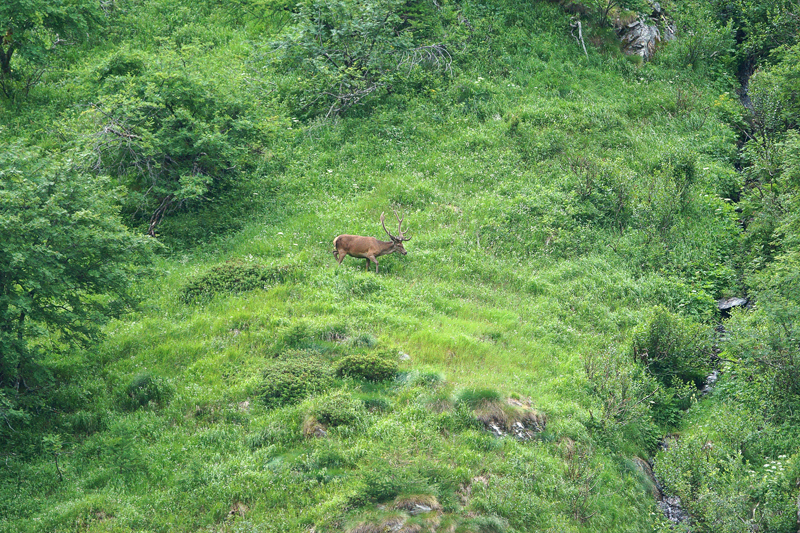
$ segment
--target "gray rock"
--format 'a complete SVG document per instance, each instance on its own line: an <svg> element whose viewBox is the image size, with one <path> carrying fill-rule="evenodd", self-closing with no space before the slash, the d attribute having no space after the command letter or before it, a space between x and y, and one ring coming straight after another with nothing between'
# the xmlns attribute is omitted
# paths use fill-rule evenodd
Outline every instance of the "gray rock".
<svg viewBox="0 0 800 533"><path fill-rule="evenodd" d="M719 310L724 311L737 307L746 305L748 302L747 298L732 297L728 298L723 298L717 301L717 305Z"/></svg>
<svg viewBox="0 0 800 533"><path fill-rule="evenodd" d="M427 505L416 503L413 508L408 511L412 516L424 513L431 512L433 509Z"/></svg>
<svg viewBox="0 0 800 533"><path fill-rule="evenodd" d="M667 519L676 524L688 523L689 519L689 514L683 509L681 499L676 496L668 496L658 502L658 505L664 513Z"/></svg>
<svg viewBox="0 0 800 533"><path fill-rule="evenodd" d="M701 394L706 394L710 393L713 389L715 384L719 377L719 373L716 369L707 376L704 386L701 390Z"/></svg>
<svg viewBox="0 0 800 533"><path fill-rule="evenodd" d="M649 462L635 455L632 460L637 469L646 481L646 485L651 494L656 501L659 501L663 499L663 495L659 484L653 472L652 467Z"/></svg>
<svg viewBox="0 0 800 533"><path fill-rule="evenodd" d="M656 43L661 40L660 32L657 26L647 24L641 20L637 20L621 28L619 32L623 47L624 53L628 55L640 55L644 61L650 60L655 52Z"/></svg>

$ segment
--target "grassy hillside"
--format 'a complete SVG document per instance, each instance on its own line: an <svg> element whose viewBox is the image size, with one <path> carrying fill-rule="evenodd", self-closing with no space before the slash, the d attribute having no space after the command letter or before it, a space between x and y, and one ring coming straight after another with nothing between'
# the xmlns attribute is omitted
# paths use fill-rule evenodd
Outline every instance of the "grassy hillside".
<svg viewBox="0 0 800 533"><path fill-rule="evenodd" d="M96 140L116 109L190 109L178 135L152 131L141 153L189 136L224 163L193 159L220 178L210 184L180 181L185 201L158 221L158 255L134 283L140 306L103 327L104 341L85 349L47 353L41 363L54 380L27 424L6 432L0 483L0 531L653 531L670 527L658 508L644 462L655 455L665 434L679 430L690 444L708 434L724 448L726 403L737 391L703 397L697 388L714 365L716 298L738 295L745 289L738 253L742 229L736 204L741 190L733 84L714 61L689 65L680 44L663 45L654 61L644 64L621 55L609 29L587 24L588 58L570 32L570 15L556 2L442 5L441 26L448 39L463 34L449 70L416 71L337 117L313 117L299 104L305 78L283 65L267 43L284 40L302 20L289 17L290 4L134 1L116 3L102 37L63 54L38 87L2 110L2 140L40 146L46 154L78 154L127 190L120 203L127 224L140 233L152 228L152 205L134 171L112 166ZM337 268L332 239L341 232L382 237L379 215L394 209L406 217L408 255L379 257L380 272L365 272L363 259L346 258ZM769 532L790 530L791 473L774 478L758 464L759 475L776 487L764 513ZM781 458L794 473L798 448L790 442L734 460L724 472L742 472L765 457ZM118 121L143 137L158 110L136 131L133 110ZM527 441L510 435L516 422L526 427ZM685 485L679 477L667 480L675 494ZM510 434L499 438L486 428L493 425ZM758 423L742 411L741 426ZM719 462L736 456L726 448Z"/></svg>

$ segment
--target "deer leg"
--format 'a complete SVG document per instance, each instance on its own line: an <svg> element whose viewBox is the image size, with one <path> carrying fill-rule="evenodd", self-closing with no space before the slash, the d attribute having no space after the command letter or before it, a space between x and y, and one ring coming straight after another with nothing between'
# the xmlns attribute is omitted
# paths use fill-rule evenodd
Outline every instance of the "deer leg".
<svg viewBox="0 0 800 533"><path fill-rule="evenodd" d="M346 255L346 254L339 253L338 249L334 251L334 255L336 256L337 261L337 265L340 265Z"/></svg>
<svg viewBox="0 0 800 533"><path fill-rule="evenodd" d="M367 259L367 269L369 266L369 261L372 261L374 264L375 262L376 270L376 275L378 272L378 263L376 258L373 254L373 256L369 256Z"/></svg>

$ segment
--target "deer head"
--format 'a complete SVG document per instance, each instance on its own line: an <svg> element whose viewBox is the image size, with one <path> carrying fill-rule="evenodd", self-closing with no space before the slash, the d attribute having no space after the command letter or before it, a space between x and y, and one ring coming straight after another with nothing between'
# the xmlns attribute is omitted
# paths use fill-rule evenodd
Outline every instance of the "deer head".
<svg viewBox="0 0 800 533"><path fill-rule="evenodd" d="M387 229L385 225L385 211L380 218L383 228L396 248L392 251L397 251L403 255L407 253L402 243L410 240L410 237L405 237L402 228L402 224L404 217L400 218L396 211L393 210L396 218L398 221L398 236L392 235Z"/></svg>

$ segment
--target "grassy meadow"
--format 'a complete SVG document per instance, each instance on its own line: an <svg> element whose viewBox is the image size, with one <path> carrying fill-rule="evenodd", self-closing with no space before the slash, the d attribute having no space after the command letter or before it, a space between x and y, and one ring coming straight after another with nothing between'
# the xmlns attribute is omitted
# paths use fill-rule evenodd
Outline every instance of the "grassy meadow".
<svg viewBox="0 0 800 533"><path fill-rule="evenodd" d="M272 65L266 43L292 30L293 19L278 3L160 0L119 2L104 36L75 48L24 100L0 110L2 141L23 140L56 154L89 145L97 114L136 83L134 74L103 78L112 58L142 58L146 72L179 74L219 102L208 123L230 115L229 131L251 132L230 148L247 163L213 200L188 204L159 223L157 255L133 283L139 306L103 327L103 340L87 349L48 353L42 363L58 382L25 431L7 432L0 475L0 532L198 531L251 532L347 531L560 532L669 531L643 462L655 456L664 435L715 423L727 402L676 382L658 383L636 363L634 343L663 315L707 352L715 341L716 299L741 294L738 139L731 117L740 114L732 80L712 61L687 66L682 46L664 43L649 64L622 55L608 31L587 25L588 56L569 31L570 15L556 2L458 5L471 30L448 72L428 72L334 118L293 115L282 95L294 75ZM408 254L379 257L379 274L350 256L337 267L332 242L342 232L384 238L380 214L395 234L394 210L404 217ZM520 419L536 426L529 440L492 436L489 423L509 429ZM713 367L705 358L686 375L704 377ZM137 218L130 226L141 232L147 225Z"/></svg>

